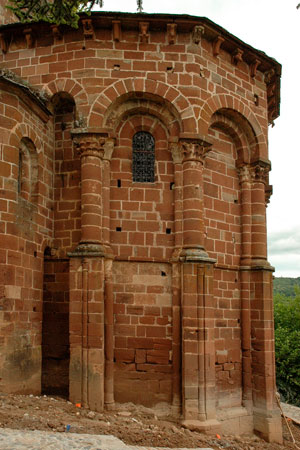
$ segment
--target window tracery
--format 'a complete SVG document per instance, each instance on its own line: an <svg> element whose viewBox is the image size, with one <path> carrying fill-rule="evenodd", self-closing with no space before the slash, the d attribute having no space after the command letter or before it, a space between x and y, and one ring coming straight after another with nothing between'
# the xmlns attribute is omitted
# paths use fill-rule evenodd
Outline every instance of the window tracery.
<svg viewBox="0 0 300 450"><path fill-rule="evenodd" d="M149 132L141 131L136 133L133 137L132 144L132 172L133 182L155 182L155 141L153 136Z"/></svg>

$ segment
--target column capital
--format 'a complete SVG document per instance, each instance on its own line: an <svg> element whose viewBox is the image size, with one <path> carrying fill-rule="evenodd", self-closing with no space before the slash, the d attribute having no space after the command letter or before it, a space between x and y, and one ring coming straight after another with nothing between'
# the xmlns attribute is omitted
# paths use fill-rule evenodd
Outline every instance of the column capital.
<svg viewBox="0 0 300 450"><path fill-rule="evenodd" d="M250 166L248 165L244 165L239 167L238 166L237 170L239 177L240 182L241 184L245 182L251 182L251 177Z"/></svg>
<svg viewBox="0 0 300 450"><path fill-rule="evenodd" d="M114 149L115 141L115 139L113 138L106 138L103 146L104 148L104 152L103 159L107 161L111 161L112 154Z"/></svg>
<svg viewBox="0 0 300 450"><path fill-rule="evenodd" d="M80 157L85 156L91 156L98 157L101 159L110 159L112 153L111 146L115 141L105 129L91 129L79 128L71 130L71 134L74 143L77 148L78 153Z"/></svg>
<svg viewBox="0 0 300 450"><path fill-rule="evenodd" d="M98 157L103 160L104 153L104 149L105 139L97 137L97 136L89 134L90 135L78 135L73 137L73 141L77 149L77 151L80 157L87 156L91 156Z"/></svg>
<svg viewBox="0 0 300 450"><path fill-rule="evenodd" d="M268 184L268 175L271 168L271 166L270 161L266 160L257 160L251 164L250 169L251 178L253 182L259 182L264 184Z"/></svg>
<svg viewBox="0 0 300 450"><path fill-rule="evenodd" d="M181 164L183 159L183 155L182 152L181 147L178 142L172 142L170 143L169 144L169 149L171 152L174 164Z"/></svg>
<svg viewBox="0 0 300 450"><path fill-rule="evenodd" d="M211 149L211 143L198 137L186 137L182 137L179 139L179 143L182 155L182 162L189 161L197 161L203 163L204 159L207 154Z"/></svg>

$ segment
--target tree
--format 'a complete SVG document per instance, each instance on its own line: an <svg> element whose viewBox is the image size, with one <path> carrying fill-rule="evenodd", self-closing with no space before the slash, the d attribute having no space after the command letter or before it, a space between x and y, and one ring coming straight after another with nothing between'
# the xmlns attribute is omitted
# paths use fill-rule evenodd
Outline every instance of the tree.
<svg viewBox="0 0 300 450"><path fill-rule="evenodd" d="M47 21L45 22L53 23L58 25L62 24L66 24L76 28L78 27L79 13L85 13L89 14L93 7L97 5L101 7L103 6L103 0L9 0L10 5L7 6L17 17L22 23L30 22ZM138 11L142 12L142 0L137 0Z"/></svg>
<svg viewBox="0 0 300 450"><path fill-rule="evenodd" d="M300 288L295 286L295 297L290 297L280 294L275 294L274 299L275 339L276 371L276 377L278 389L284 400L300 407Z"/></svg>

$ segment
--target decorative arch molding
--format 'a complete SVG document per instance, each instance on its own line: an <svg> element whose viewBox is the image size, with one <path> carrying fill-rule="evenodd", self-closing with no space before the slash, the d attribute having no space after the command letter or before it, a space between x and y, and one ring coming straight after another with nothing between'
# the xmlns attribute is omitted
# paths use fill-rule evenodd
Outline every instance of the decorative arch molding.
<svg viewBox="0 0 300 450"><path fill-rule="evenodd" d="M134 115L134 114L129 117L123 118L124 119L120 122L116 131L116 135L123 139L126 138L131 141L135 133L141 131L146 131L152 134L156 141L166 141L168 137L168 130L159 118L153 115L141 116L140 114Z"/></svg>
<svg viewBox="0 0 300 450"><path fill-rule="evenodd" d="M89 103L87 94L83 86L76 81L72 79L66 78L62 78L50 82L42 87L48 94L52 98L56 94L63 92L68 93L74 99L77 111L77 115L84 117L87 117L89 110Z"/></svg>
<svg viewBox="0 0 300 450"><path fill-rule="evenodd" d="M250 141L255 138L257 144L257 148L254 155L251 157L268 159L268 149L266 137L267 131L264 132L259 122L250 108L238 99L230 95L220 94L221 95L216 95L209 98L200 111L199 128L199 132L203 135L207 135L212 122L212 118L215 113L219 111L225 116L231 119L246 135ZM267 125L267 119L266 121L266 127Z"/></svg>
<svg viewBox="0 0 300 450"><path fill-rule="evenodd" d="M23 137L20 142L19 149L19 157L18 180L18 194L25 200L32 202L37 202L38 171L38 157L35 146L32 140L26 137Z"/></svg>
<svg viewBox="0 0 300 450"><path fill-rule="evenodd" d="M42 149L42 141L41 139L31 126L28 124L22 123L18 123L11 131L9 141L9 145L18 148L22 139L26 138L30 140L34 144L37 154L39 154Z"/></svg>
<svg viewBox="0 0 300 450"><path fill-rule="evenodd" d="M45 254L46 249L49 249L51 252L51 256L53 257L57 256L57 249L53 244L54 240L52 239L54 238L44 237L40 245L39 249L41 253L41 256L44 256Z"/></svg>
<svg viewBox="0 0 300 450"><path fill-rule="evenodd" d="M255 151L257 144L255 137L253 134L249 138L240 128L235 122L225 115L220 110L212 115L210 128L220 130L229 136L230 136L235 145L237 153L237 159L236 163L237 167L238 167L244 164L249 164L251 161L251 156Z"/></svg>
<svg viewBox="0 0 300 450"><path fill-rule="evenodd" d="M181 132L192 133L197 132L197 125L193 108L189 101L183 96L179 90L162 82L158 81L141 78L131 79L132 78L117 81L102 92L93 104L91 110L88 122L89 127L105 128L105 123L111 111L121 103L130 98L147 99L153 103L164 104L164 107L168 109L180 123Z"/></svg>
<svg viewBox="0 0 300 450"><path fill-rule="evenodd" d="M22 123L18 124L11 130L9 140L9 146L13 149L15 156L15 163L18 168L18 176L16 180L16 184L19 196L31 201L31 202L38 203L38 197L40 185L39 181L41 168L43 165L43 150L45 145L34 129L29 124ZM24 158L24 162L29 164L29 158L31 167L30 169L31 185L24 192L24 196L23 196L19 186L20 180L20 176L19 172L20 168L20 156Z"/></svg>
<svg viewBox="0 0 300 450"><path fill-rule="evenodd" d="M136 94L132 96L129 94L124 96L109 108L104 118L104 126L111 128L115 131L119 128L119 124L131 117L139 114L146 117L156 117L168 130L168 136L178 136L181 131L181 121L176 110L174 111L172 105L168 105L160 99L154 98L149 98L147 93L141 98L136 97Z"/></svg>

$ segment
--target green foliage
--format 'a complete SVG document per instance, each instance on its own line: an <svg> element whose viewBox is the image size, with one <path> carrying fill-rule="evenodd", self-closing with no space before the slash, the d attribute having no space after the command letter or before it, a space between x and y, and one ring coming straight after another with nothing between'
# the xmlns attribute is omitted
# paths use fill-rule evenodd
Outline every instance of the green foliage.
<svg viewBox="0 0 300 450"><path fill-rule="evenodd" d="M94 5L99 5L101 8L103 4L103 0L9 0L10 5L6 7L11 9L22 23L44 21L59 25L62 24L67 24L77 28L78 26L79 15L78 14L82 12L89 13Z"/></svg>
<svg viewBox="0 0 300 450"><path fill-rule="evenodd" d="M280 277L275 277L273 285L274 285L274 294L283 294L287 296L295 296L295 286L299 286L300 288L300 277L296 278Z"/></svg>
<svg viewBox="0 0 300 450"><path fill-rule="evenodd" d="M295 297L288 297L277 293L274 297L275 338L276 372L277 386L284 400L294 404L300 406L300 287L295 287Z"/></svg>

